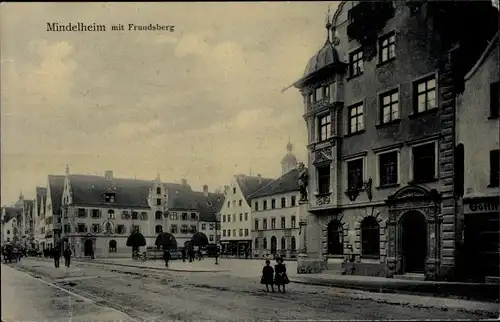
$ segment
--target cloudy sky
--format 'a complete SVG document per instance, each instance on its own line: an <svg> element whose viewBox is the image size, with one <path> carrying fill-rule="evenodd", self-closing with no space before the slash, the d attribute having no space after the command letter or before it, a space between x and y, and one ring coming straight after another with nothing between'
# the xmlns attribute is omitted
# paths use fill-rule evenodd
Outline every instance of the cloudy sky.
<svg viewBox="0 0 500 322"><path fill-rule="evenodd" d="M324 20L330 3L332 12L338 7L336 2L267 3L108 3L2 3L0 13L1 37L1 171L2 205L14 203L21 189L26 197L33 197L35 186L46 186L47 174L63 174L67 163L72 173L103 174L105 170L113 170L115 176L154 179L159 172L163 181L178 182L185 177L196 191L205 183L212 190L227 183L234 173L251 173L272 177L280 176L280 163L289 135L299 160L306 157L306 128L302 116L302 98L294 87L282 94L280 90L300 78L309 58L323 45L325 38ZM105 24L109 30L112 24L154 24L175 25L175 31L108 32L46 32L46 22L79 22Z"/></svg>

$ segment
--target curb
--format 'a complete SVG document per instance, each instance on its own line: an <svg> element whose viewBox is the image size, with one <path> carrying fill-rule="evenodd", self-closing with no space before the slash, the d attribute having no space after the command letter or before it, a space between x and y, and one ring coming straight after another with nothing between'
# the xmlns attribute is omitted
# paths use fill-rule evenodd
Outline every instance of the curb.
<svg viewBox="0 0 500 322"><path fill-rule="evenodd" d="M202 270L204 269L197 270L181 269L162 267L141 266L135 265L118 263L99 261L93 261L75 260L75 262L91 264L98 264L114 266L129 267L147 269L151 270L168 271L180 272L191 273L215 273L226 272L230 271L229 269L209 270L208 269Z"/></svg>

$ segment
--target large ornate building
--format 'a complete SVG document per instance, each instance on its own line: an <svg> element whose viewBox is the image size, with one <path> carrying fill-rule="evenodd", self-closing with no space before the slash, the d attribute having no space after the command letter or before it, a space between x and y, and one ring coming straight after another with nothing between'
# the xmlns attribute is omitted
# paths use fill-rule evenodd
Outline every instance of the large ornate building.
<svg viewBox="0 0 500 322"><path fill-rule="evenodd" d="M328 26L324 46L310 59L303 76L295 85L303 95L305 120L308 129L309 169L309 217L307 229L307 272L323 271L331 264L342 264L345 274L354 274L392 277L412 273L427 279L449 279L455 276L457 231L454 165L455 149L455 95L464 90L464 75L476 63L498 26L498 11L488 2L438 2L422 1L400 2L342 1Z"/></svg>

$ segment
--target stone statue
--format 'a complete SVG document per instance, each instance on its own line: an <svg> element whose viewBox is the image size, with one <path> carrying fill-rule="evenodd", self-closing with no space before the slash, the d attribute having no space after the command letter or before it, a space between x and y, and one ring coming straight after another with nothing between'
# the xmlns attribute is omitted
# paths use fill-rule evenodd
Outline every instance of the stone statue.
<svg viewBox="0 0 500 322"><path fill-rule="evenodd" d="M309 176L307 167L305 167L304 163L300 162L298 166L299 174L298 179L298 183L300 194L300 201L307 201L308 199L307 193L307 189L309 181Z"/></svg>

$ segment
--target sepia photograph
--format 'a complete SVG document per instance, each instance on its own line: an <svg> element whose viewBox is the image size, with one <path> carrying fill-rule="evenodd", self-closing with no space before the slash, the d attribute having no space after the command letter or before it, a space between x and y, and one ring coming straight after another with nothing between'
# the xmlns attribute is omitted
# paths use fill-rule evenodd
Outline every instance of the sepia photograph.
<svg viewBox="0 0 500 322"><path fill-rule="evenodd" d="M1 2L0 9L1 321L197 321L496 320L500 315L500 1L366 0L360 1L124 2Z"/></svg>

